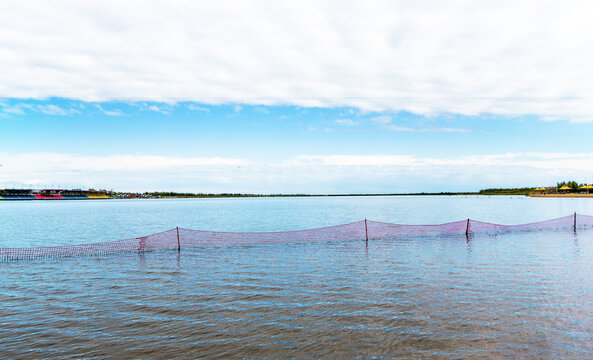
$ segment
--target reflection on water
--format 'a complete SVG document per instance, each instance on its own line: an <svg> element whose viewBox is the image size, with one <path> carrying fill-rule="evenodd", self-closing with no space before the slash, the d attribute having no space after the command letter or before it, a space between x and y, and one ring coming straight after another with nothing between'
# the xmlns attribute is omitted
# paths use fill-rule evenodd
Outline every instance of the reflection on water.
<svg viewBox="0 0 593 360"><path fill-rule="evenodd" d="M456 237L319 243L227 247L88 258L1 264L0 304L0 350L4 358L114 357L147 358L305 358L351 358L362 357L395 358L587 358L593 349L593 283L591 278L593 259L593 233L551 232L498 235L494 237Z"/></svg>

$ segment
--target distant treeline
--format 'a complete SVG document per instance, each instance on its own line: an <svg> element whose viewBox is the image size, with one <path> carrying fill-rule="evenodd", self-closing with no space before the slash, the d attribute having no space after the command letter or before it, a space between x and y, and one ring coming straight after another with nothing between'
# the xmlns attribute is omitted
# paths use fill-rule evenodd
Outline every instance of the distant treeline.
<svg viewBox="0 0 593 360"><path fill-rule="evenodd" d="M222 198L229 197L227 198L244 197L336 197L359 196L410 196L443 195L477 195L480 193L474 192L444 192L432 193L428 192L416 193L397 193L375 194L255 194L233 193L220 193L216 194L210 193L189 193L167 192L147 192L141 195L147 196L164 197L197 198Z"/></svg>
<svg viewBox="0 0 593 360"><path fill-rule="evenodd" d="M374 194L260 194L238 193L198 193L176 192L161 192L129 193L120 193L110 192L109 195L116 196L125 194L134 196L143 197L180 198L219 198L264 197L333 197L356 196L443 196L466 195L525 195L534 192L535 188L529 187L527 188L494 188L484 189L477 192L432 192L410 193L396 193Z"/></svg>
<svg viewBox="0 0 593 360"><path fill-rule="evenodd" d="M170 192L149 192L142 194L146 196L162 197L197 198L226 198L249 197L335 197L358 196L443 196L466 195L525 195L533 190L532 188L523 188L519 189L488 189L477 192L432 192L410 193L396 193L374 194L256 194L234 193L220 193L216 194L210 193L192 193Z"/></svg>
<svg viewBox="0 0 593 360"><path fill-rule="evenodd" d="M157 196L162 197L172 197L195 198L213 198L211 197L221 198L252 197L286 197L307 196L311 196L306 194L254 194L232 193L221 193L217 194L201 193L189 193L167 192L152 192L148 193L145 193L145 195Z"/></svg>
<svg viewBox="0 0 593 360"><path fill-rule="evenodd" d="M580 184L575 181L563 181L557 183L557 188L560 188L566 186L576 191L582 186L586 184Z"/></svg>
<svg viewBox="0 0 593 360"><path fill-rule="evenodd" d="M511 188L510 189L498 188L484 189L479 191L477 194L482 195L527 195L535 190L535 188Z"/></svg>

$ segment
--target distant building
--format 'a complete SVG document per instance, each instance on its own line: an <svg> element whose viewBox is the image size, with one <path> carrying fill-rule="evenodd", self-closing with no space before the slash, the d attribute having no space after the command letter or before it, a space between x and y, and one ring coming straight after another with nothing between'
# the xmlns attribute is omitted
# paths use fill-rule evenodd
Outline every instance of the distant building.
<svg viewBox="0 0 593 360"><path fill-rule="evenodd" d="M38 190L28 189L0 189L0 200L54 200L65 199L70 200L101 199L109 199L109 197L104 190L92 190L70 189L42 189Z"/></svg>

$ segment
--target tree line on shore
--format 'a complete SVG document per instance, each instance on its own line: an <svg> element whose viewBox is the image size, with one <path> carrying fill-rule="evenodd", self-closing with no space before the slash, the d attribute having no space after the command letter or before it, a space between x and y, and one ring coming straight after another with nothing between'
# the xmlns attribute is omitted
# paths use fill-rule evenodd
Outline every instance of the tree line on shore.
<svg viewBox="0 0 593 360"><path fill-rule="evenodd" d="M266 194L240 193L201 193L161 191L139 193L107 191L107 195L115 197L129 197L148 198L152 197L165 198L226 198L249 197L303 197L326 196L334 197L345 196L405 196L416 195L420 196L425 195L516 195L527 195L536 191L536 187L522 187L520 188L489 188L480 190L476 192L430 192L408 193L361 194ZM567 181L558 182L555 189L559 189L565 186L576 192L584 185L571 180Z"/></svg>
<svg viewBox="0 0 593 360"><path fill-rule="evenodd" d="M356 196L425 196L436 195L440 196L465 195L526 195L534 190L534 188L519 188L515 189L485 189L478 192L432 192L410 193L398 193L366 194L355 193L351 194L261 194L239 193L200 193L178 192L163 192L161 191L153 192L135 193L109 192L106 194L113 197L126 198L229 198L252 197L333 197Z"/></svg>

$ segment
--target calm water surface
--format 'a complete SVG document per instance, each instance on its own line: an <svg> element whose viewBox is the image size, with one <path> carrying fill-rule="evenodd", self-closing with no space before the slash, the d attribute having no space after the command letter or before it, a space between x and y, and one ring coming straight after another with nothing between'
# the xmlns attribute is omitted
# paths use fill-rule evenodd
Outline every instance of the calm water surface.
<svg viewBox="0 0 593 360"><path fill-rule="evenodd" d="M366 242L328 240L315 243L225 247L109 256L103 257L0 263L0 358L199 358L428 358L531 358L535 359L588 358L593 350L593 232L558 231L475 237L388 239ZM467 218L510 224L542 220L577 212L593 215L593 199L532 199L520 197L371 197L359 198L241 199L0 203L0 246L63 244L111 240L150 233L178 226L197 229L236 231L300 229L332 225L366 218L401 223L439 223Z"/></svg>

